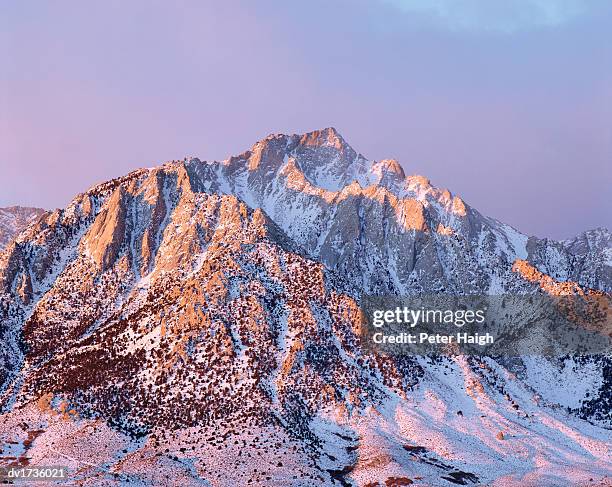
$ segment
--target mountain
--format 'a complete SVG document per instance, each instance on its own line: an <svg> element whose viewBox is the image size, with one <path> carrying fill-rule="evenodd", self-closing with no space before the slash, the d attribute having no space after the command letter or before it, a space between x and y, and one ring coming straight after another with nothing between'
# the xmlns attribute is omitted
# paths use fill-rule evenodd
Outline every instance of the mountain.
<svg viewBox="0 0 612 487"><path fill-rule="evenodd" d="M486 294L607 296L610 291L610 232L600 228L563 243L526 236L511 227L481 214L448 190L435 188L424 176L406 176L397 160L370 161L355 152L332 127L302 135L271 135L240 155L216 163L191 158L137 171L96 186L75 197L67 208L48 213L18 235L0 254L0 439L0 461L34 465L67 465L76 485L441 485L607 485L611 477L611 357L589 356L491 358L448 354L436 357L376 354L364 346L360 320L362 295Z"/></svg>
<svg viewBox="0 0 612 487"><path fill-rule="evenodd" d="M26 227L32 223L44 213L44 210L37 208L22 207L18 206L12 206L14 207L0 208L0 250L4 248L13 237Z"/></svg>

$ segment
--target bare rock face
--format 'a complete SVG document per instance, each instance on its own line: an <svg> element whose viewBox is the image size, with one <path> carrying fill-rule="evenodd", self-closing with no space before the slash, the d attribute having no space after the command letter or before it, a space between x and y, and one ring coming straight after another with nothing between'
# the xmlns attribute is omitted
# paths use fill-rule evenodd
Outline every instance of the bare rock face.
<svg viewBox="0 0 612 487"><path fill-rule="evenodd" d="M96 218L88 233L85 236L83 241L86 251L103 271L110 266L116 259L125 236L126 224L126 197L125 190L120 186L113 193L108 202Z"/></svg>
<svg viewBox="0 0 612 487"><path fill-rule="evenodd" d="M359 309L362 294L466 293L471 294L605 293L610 291L610 233L600 228L563 243L533 238L483 215L448 190L435 188L425 176L406 176L397 160L369 161L352 149L334 128L298 135L271 135L241 154L218 163L187 159L136 171L79 194L67 208L46 214L21 231L0 255L0 444L15 445L14 456L70 466L82 485L397 485L419 480L428 485L513 484L527 479L537 485L559 485L559 470L577 486L592 477L605 482L610 468L610 359L606 357L570 357L553 361L524 356L510 362L479 357L392 357L370 353L361 343Z"/></svg>
<svg viewBox="0 0 612 487"><path fill-rule="evenodd" d="M20 281L17 288L17 293L25 305L29 305L32 294L32 286L31 279L28 273L26 272L20 275Z"/></svg>
<svg viewBox="0 0 612 487"><path fill-rule="evenodd" d="M31 224L46 211L38 208L32 208L16 206L5 208L0 208L0 252L8 244L11 239L15 237L18 233Z"/></svg>

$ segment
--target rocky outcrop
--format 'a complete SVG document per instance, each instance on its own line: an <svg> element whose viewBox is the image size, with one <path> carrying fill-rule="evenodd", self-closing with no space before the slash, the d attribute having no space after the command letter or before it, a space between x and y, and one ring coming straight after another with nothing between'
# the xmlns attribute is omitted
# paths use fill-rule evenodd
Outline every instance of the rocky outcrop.
<svg viewBox="0 0 612 487"><path fill-rule="evenodd" d="M109 200L98 215L90 229L83 239L83 243L85 250L102 270L105 270L113 264L118 255L125 236L126 225L127 198L125 189L120 186L113 193Z"/></svg>

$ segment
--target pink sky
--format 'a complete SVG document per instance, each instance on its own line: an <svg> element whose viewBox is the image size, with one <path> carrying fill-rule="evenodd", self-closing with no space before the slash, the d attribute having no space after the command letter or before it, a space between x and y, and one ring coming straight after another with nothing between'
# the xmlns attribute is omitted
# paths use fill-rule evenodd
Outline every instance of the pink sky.
<svg viewBox="0 0 612 487"><path fill-rule="evenodd" d="M331 2L226 2L182 1L180 10L170 2L134 1L126 2L1 2L0 13L0 206L17 204L59 208L88 186L138 168L193 154L203 159L225 159L272 132L296 133L334 125L356 150L373 159L398 158L408 174L424 174L437 186L449 188L485 214L509 223L529 234L563 239L594 226L612 226L612 41L612 4L594 1L584 10L571 9L573 2L532 0L533 12L509 8L474 11L472 2L410 2L406 0Z"/></svg>

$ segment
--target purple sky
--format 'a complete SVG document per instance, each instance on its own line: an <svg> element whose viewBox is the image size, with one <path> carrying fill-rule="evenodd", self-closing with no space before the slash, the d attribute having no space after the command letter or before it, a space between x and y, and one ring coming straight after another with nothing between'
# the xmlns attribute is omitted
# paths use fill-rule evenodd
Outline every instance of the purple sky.
<svg viewBox="0 0 612 487"><path fill-rule="evenodd" d="M612 225L612 2L565 0L511 0L483 2L472 0L271 1L243 2L71 1L21 2L16 0L0 2L0 206L18 204L58 208L89 186L135 169L194 154L203 159L225 159L272 132L295 133L334 125L355 149L371 159L398 158L408 174L424 174L438 187L447 187L485 214L500 219L529 234L564 239L591 227Z"/></svg>

